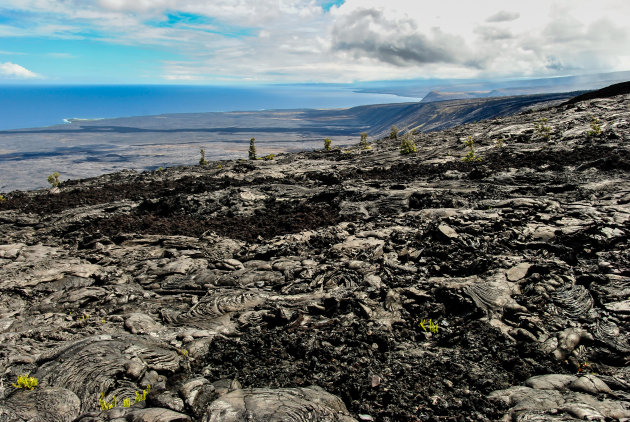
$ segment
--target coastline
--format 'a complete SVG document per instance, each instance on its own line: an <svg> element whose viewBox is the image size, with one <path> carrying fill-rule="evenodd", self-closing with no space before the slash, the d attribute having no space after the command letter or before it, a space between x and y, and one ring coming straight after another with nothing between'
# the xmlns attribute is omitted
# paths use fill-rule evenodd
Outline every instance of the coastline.
<svg viewBox="0 0 630 422"><path fill-rule="evenodd" d="M314 109L331 109L346 108L364 105L418 101L418 98L384 93L364 93L359 88L334 86L282 85L270 85L246 87L201 86L189 86L169 85L163 86L141 85L115 86L82 86L78 85L54 86L26 86L0 85L3 95L0 99L0 109L7 111L0 117L0 131L27 129L55 126L67 120L87 120L150 116L163 114Z"/></svg>

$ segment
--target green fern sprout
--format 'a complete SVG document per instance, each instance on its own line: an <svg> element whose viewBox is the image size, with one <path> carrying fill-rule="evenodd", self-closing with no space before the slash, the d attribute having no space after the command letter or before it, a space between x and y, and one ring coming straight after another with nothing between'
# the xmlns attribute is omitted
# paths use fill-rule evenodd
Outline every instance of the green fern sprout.
<svg viewBox="0 0 630 422"><path fill-rule="evenodd" d="M149 393L151 389L151 388L150 384L147 384L147 386L143 391L142 393L136 392L136 397L134 401L134 403L139 403L137 402L145 401L147 396Z"/></svg>
<svg viewBox="0 0 630 422"><path fill-rule="evenodd" d="M108 402L105 397L105 393L101 393L101 397L99 400L99 404L102 411L110 410L111 409L116 407L117 405L117 400L116 396L113 396L111 402Z"/></svg>
<svg viewBox="0 0 630 422"><path fill-rule="evenodd" d="M601 121L597 118L593 117L591 121L590 126L591 129L587 132L587 135L593 137L600 136L602 133Z"/></svg>
<svg viewBox="0 0 630 422"><path fill-rule="evenodd" d="M134 404L145 400L151 389L150 383L146 385L148 386L141 392L136 392L136 396L132 404L131 398L125 398L123 401L122 406L126 408L130 407ZM102 411L110 410L118 406L117 397L113 395L111 403L107 401L104 393L101 393L101 397L99 400L99 404Z"/></svg>
<svg viewBox="0 0 630 422"><path fill-rule="evenodd" d="M468 136L466 141L464 141L465 145L469 148L469 150L467 154L462 160L466 162L475 162L482 161L482 158L476 155L474 147L474 140L472 136Z"/></svg>
<svg viewBox="0 0 630 422"><path fill-rule="evenodd" d="M435 334L437 334L439 330L438 323L434 323L431 318L427 321L426 319L422 319L419 325L425 332L429 331Z"/></svg>
<svg viewBox="0 0 630 422"><path fill-rule="evenodd" d="M324 143L324 148L326 151L330 151L331 150L332 140L329 138L325 138Z"/></svg>
<svg viewBox="0 0 630 422"><path fill-rule="evenodd" d="M52 187L57 187L60 183L60 179L59 181L60 174L57 172L55 172L50 175L49 175L47 179L48 183L50 183Z"/></svg>
<svg viewBox="0 0 630 422"><path fill-rule="evenodd" d="M547 125L548 119L546 118L542 118L539 122L535 123L535 130L539 137L540 137L548 141L551 139L551 127Z"/></svg>
<svg viewBox="0 0 630 422"><path fill-rule="evenodd" d="M36 377L31 377L25 374L22 375L17 378L17 384L12 384L12 386L18 389L26 389L33 390L38 385L38 381Z"/></svg>

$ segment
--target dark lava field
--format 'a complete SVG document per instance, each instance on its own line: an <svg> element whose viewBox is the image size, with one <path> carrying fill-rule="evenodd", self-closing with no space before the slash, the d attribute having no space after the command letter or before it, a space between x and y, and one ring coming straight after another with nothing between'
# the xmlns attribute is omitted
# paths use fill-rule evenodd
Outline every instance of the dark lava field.
<svg viewBox="0 0 630 422"><path fill-rule="evenodd" d="M428 133L405 133L349 148L280 154L272 160L233 160L140 173L127 171L79 181L65 181L55 189L7 193L0 205L0 421L143 421L513 421L630 420L630 94L613 91L550 108ZM401 141L415 141L416 153L400 154ZM38 379L32 391L17 382L22 375ZM464 144L472 137L474 152Z"/></svg>

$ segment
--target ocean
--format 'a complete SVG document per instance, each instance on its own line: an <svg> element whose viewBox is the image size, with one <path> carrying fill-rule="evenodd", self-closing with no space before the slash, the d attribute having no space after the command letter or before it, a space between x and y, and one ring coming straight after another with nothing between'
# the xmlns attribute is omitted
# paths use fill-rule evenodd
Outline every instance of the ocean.
<svg viewBox="0 0 630 422"><path fill-rule="evenodd" d="M386 94L360 93L347 86L314 85L274 85L241 87L229 86L135 85L109 86L75 86L40 85L20 86L10 85L0 86L0 130L41 127L62 124L72 119L95 119L180 113L270 110L274 109L333 108L346 108L360 105L418 101L419 99Z"/></svg>

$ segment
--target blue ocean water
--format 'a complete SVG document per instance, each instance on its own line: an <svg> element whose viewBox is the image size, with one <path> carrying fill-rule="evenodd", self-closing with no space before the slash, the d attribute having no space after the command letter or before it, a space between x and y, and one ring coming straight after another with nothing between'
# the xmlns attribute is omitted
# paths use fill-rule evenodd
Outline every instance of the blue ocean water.
<svg viewBox="0 0 630 422"><path fill-rule="evenodd" d="M273 85L244 87L159 85L90 86L24 86L6 85L0 87L0 130L49 126L64 123L64 119L94 119L176 113L233 111L248 111L268 109L329 108L341 108L363 105L415 101L419 99L385 94L359 93L346 86L322 85Z"/></svg>

